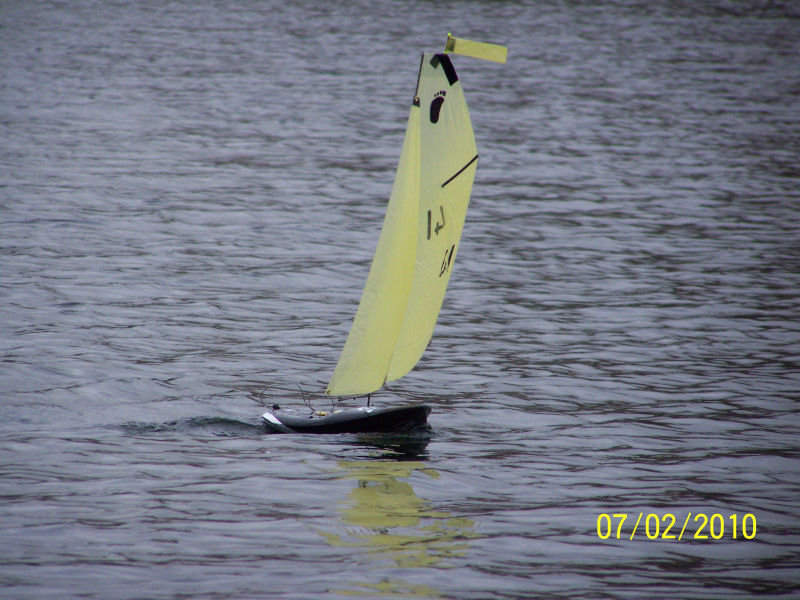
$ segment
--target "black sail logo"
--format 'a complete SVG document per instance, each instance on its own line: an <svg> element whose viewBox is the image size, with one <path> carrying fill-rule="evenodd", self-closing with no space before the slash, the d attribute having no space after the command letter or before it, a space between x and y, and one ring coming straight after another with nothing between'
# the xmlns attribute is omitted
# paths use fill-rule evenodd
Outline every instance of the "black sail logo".
<svg viewBox="0 0 800 600"><path fill-rule="evenodd" d="M443 90L436 93L430 105L430 119L431 123L437 123L439 119L441 109L443 104L445 100L446 92Z"/></svg>

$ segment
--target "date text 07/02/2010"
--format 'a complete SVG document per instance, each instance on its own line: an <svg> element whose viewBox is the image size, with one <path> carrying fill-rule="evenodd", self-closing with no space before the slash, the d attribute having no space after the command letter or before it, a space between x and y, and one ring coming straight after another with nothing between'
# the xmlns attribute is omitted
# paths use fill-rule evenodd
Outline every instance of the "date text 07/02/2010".
<svg viewBox="0 0 800 600"><path fill-rule="evenodd" d="M688 539L695 540L720 540L724 538L751 540L756 537L757 523L755 515L749 512L741 517L735 513L725 516L719 513L708 514L704 513L687 514L681 526L673 513L660 514L639 512L638 515L625 513L599 513L596 522L597 536L601 539L628 539L632 542L637 535L650 540L679 541ZM628 528L624 527L627 521L629 523ZM632 523L633 529L629 529Z"/></svg>

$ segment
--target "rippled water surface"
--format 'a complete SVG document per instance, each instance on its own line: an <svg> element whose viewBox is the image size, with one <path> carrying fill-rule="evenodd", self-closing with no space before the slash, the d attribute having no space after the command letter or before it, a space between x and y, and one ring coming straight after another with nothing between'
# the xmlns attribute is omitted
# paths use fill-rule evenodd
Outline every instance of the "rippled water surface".
<svg viewBox="0 0 800 600"><path fill-rule="evenodd" d="M794 2L451 2L123 2L2 2L0 8L0 592L2 598L643 598L740 598L800 595L798 401L800 391L800 10ZM440 48L446 32L509 45L506 66L454 57L468 99L481 157L459 257L433 342L417 368L372 402L425 401L433 407L431 439L268 436L258 426L263 403L303 404L298 385L318 406L355 310L391 186L421 50Z"/></svg>

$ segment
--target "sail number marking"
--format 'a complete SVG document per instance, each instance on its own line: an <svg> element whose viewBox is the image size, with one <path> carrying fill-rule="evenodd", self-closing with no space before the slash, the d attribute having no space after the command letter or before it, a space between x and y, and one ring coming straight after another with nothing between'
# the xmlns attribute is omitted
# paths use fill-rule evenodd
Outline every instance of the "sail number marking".
<svg viewBox="0 0 800 600"><path fill-rule="evenodd" d="M440 207L441 223L437 220L434 226L433 221L432 210L427 210L427 239L430 240L432 232L437 236L445 226L446 222L443 206L441 204ZM455 244L452 244L450 248L445 249L443 258L440 266L439 277L442 277L448 270L452 261L452 257L454 252Z"/></svg>
<svg viewBox="0 0 800 600"><path fill-rule="evenodd" d="M432 231L438 236L439 232L444 227L446 223L442 205L440 205L441 223L437 221ZM432 213L429 209L427 212L427 239L430 240L431 238L432 224Z"/></svg>
<svg viewBox="0 0 800 600"><path fill-rule="evenodd" d="M455 245L453 244L450 248L445 250L444 255L440 269L439 277L442 277L449 268L451 263Z"/></svg>

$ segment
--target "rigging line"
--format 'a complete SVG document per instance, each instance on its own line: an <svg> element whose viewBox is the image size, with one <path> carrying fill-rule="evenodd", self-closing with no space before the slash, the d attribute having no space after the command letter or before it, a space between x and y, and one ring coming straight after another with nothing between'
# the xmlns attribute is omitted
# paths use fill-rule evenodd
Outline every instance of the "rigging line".
<svg viewBox="0 0 800 600"><path fill-rule="evenodd" d="M418 94L419 90L419 86L422 70L424 58L424 51L420 57L420 63L418 73L417 81L415 89L414 98L412 104L415 106L419 106L419 99Z"/></svg>
<svg viewBox="0 0 800 600"><path fill-rule="evenodd" d="M264 399L264 396L267 391L271 386L272 388L272 384L271 384L267 386L260 392L259 397L259 401L261 402L262 406L266 407L267 405Z"/></svg>
<svg viewBox="0 0 800 600"><path fill-rule="evenodd" d="M308 409L312 411L312 413L316 411L315 410L310 401L310 396L307 400L305 393L302 389L298 383L297 386L301 393L304 403Z"/></svg>
<svg viewBox="0 0 800 600"><path fill-rule="evenodd" d="M452 176L444 182L441 186L443 188L451 182L467 169L473 163L478 159L478 154L477 154L469 161L458 171Z"/></svg>

